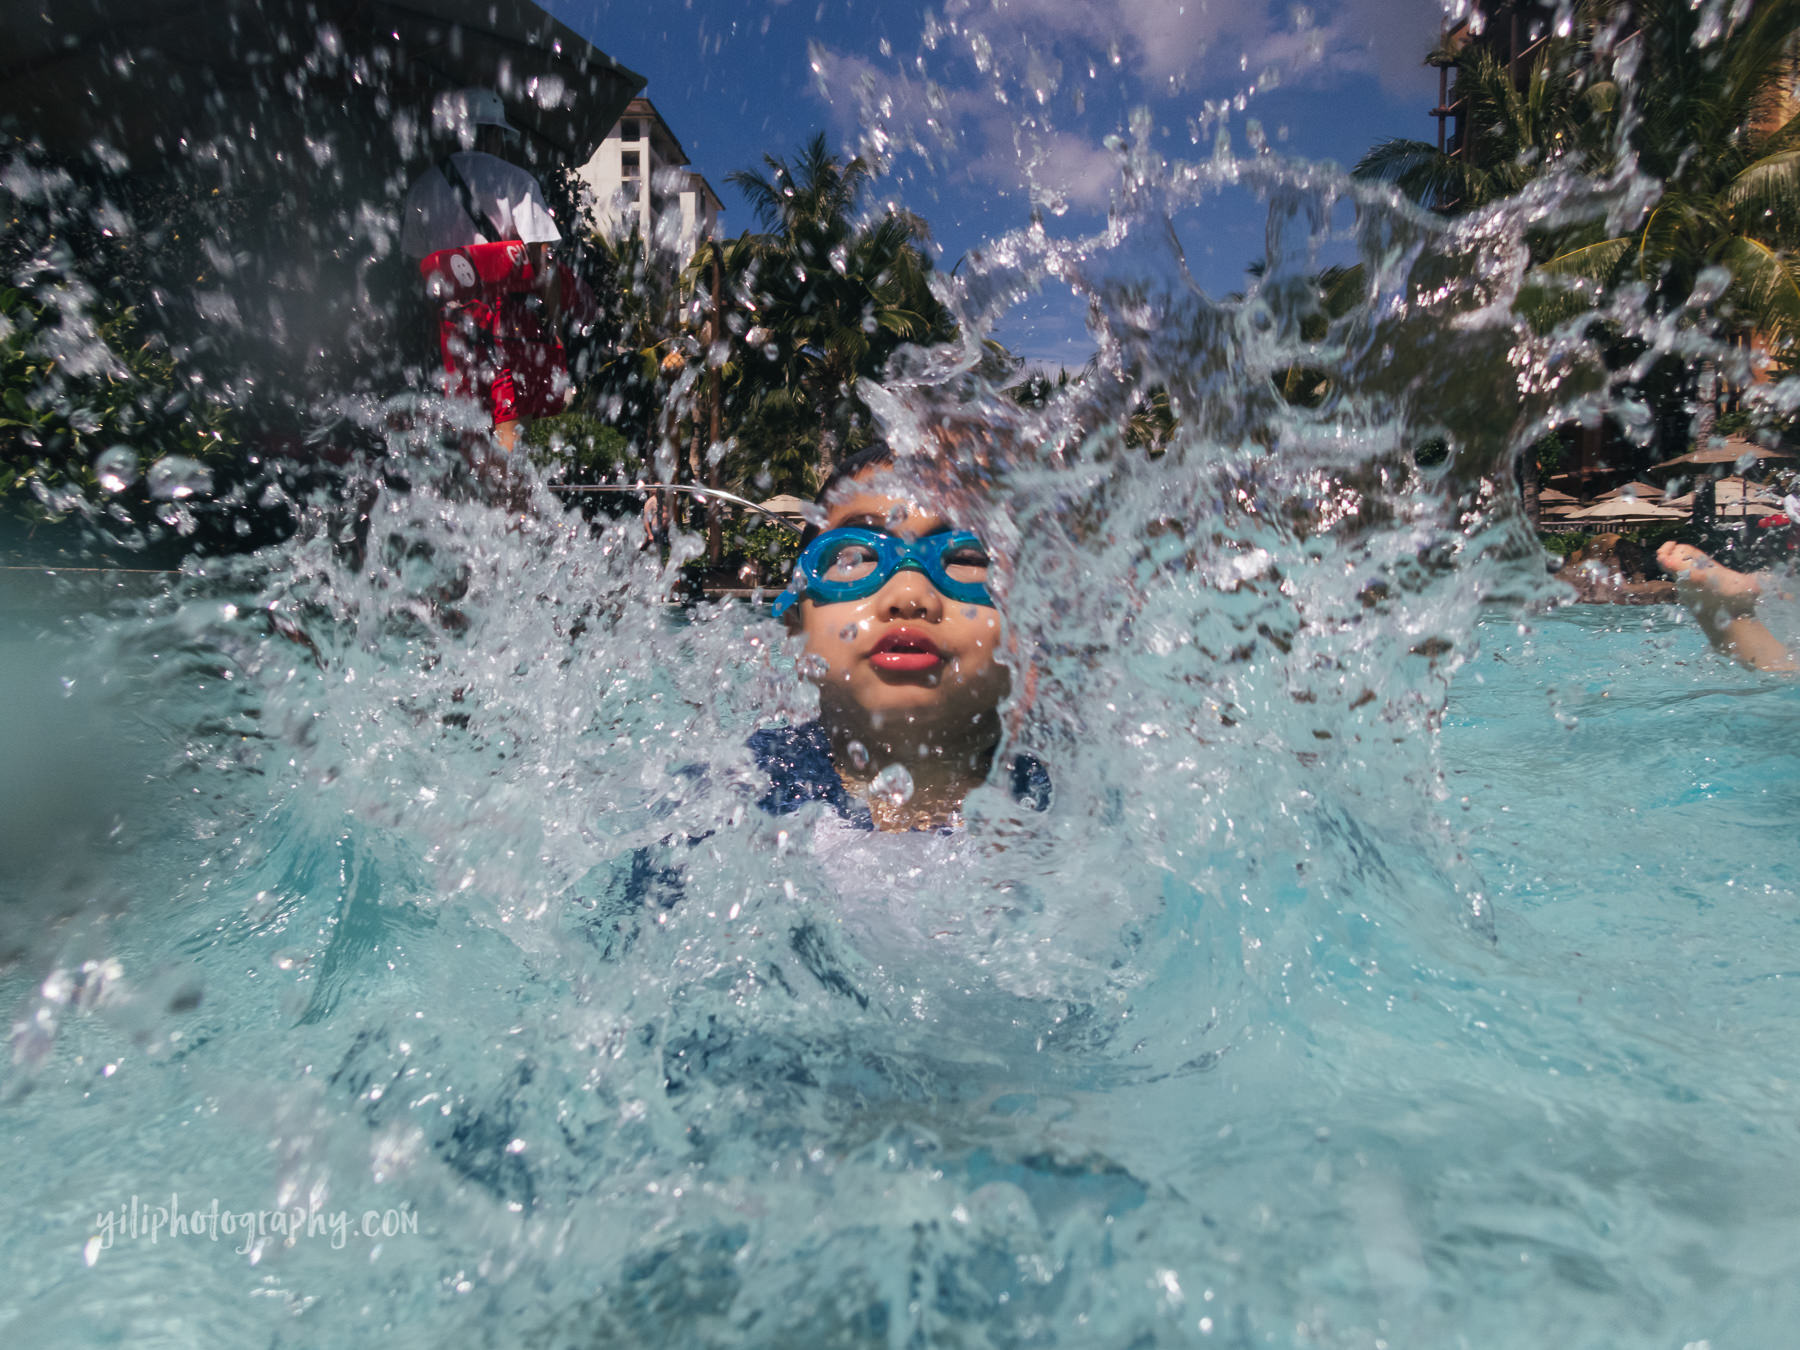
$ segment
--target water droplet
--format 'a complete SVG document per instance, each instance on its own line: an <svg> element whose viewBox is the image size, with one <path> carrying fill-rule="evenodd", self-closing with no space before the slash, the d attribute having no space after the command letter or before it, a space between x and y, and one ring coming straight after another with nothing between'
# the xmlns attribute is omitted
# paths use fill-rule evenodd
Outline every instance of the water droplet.
<svg viewBox="0 0 1800 1350"><path fill-rule="evenodd" d="M866 746L859 741L852 740L847 747L848 757L853 768L859 772L867 769L870 759Z"/></svg>
<svg viewBox="0 0 1800 1350"><path fill-rule="evenodd" d="M872 782L870 792L872 798L898 808L909 802L913 795L914 785L910 772L901 764L892 764L881 771Z"/></svg>
<svg viewBox="0 0 1800 1350"><path fill-rule="evenodd" d="M532 79L530 86L530 92L541 109L550 110L563 106L567 91L565 82L559 75L547 74Z"/></svg>
<svg viewBox="0 0 1800 1350"><path fill-rule="evenodd" d="M137 455L129 447L117 445L99 453L94 462L94 470L101 488L110 494L123 491L137 481L139 476Z"/></svg>
<svg viewBox="0 0 1800 1350"><path fill-rule="evenodd" d="M801 657L797 663L797 668L802 678L812 680L823 680L829 673L829 664L824 657L816 653L807 653Z"/></svg>
<svg viewBox="0 0 1800 1350"><path fill-rule="evenodd" d="M197 494L209 493L213 487L211 471L199 462L184 456L170 455L156 461L149 469L147 483L151 496L160 500L181 500Z"/></svg>
<svg viewBox="0 0 1800 1350"><path fill-rule="evenodd" d="M859 625L856 623L850 623L840 630L838 635L841 641L849 642L854 640L859 630Z"/></svg>

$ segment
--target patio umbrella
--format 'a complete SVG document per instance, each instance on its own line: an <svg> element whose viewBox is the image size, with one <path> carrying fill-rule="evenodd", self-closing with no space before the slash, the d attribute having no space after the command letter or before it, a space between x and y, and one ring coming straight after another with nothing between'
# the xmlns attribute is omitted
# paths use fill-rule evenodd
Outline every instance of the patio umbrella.
<svg viewBox="0 0 1800 1350"><path fill-rule="evenodd" d="M507 99L507 116L550 156L580 164L589 158L645 81L528 0L73 0L0 0L0 23L8 38L0 63L0 118L15 117L23 131L60 158L97 158L140 175L155 174L179 155L184 141L253 137L269 155L297 150L310 171L306 137L331 124L333 81L349 85L358 61L382 84L394 107L427 116L432 95L469 84L498 88Z"/></svg>
<svg viewBox="0 0 1800 1350"><path fill-rule="evenodd" d="M1573 511L1562 517L1566 520L1586 522L1593 521L1616 521L1637 520L1647 522L1684 519L1683 513L1660 506L1630 499L1619 498L1601 502Z"/></svg>
<svg viewBox="0 0 1800 1350"><path fill-rule="evenodd" d="M1575 503L1579 500L1573 495L1554 488L1544 487L1539 489L1538 498L1540 503L1546 506Z"/></svg>
<svg viewBox="0 0 1800 1350"><path fill-rule="evenodd" d="M1771 490L1764 485L1736 475L1728 475L1713 481L1715 490L1721 497L1728 492L1734 496L1771 495Z"/></svg>
<svg viewBox="0 0 1800 1350"><path fill-rule="evenodd" d="M1728 501L1750 501L1773 502L1777 499L1775 494L1764 486L1737 476L1726 476L1714 482L1715 500L1722 506Z"/></svg>
<svg viewBox="0 0 1800 1350"><path fill-rule="evenodd" d="M1769 513L1778 507L1779 500L1775 493L1761 485L1734 476L1720 479L1714 485L1715 515L1730 518L1754 517ZM1697 494L1692 491L1675 497L1665 497L1661 503L1666 507L1691 510Z"/></svg>
<svg viewBox="0 0 1800 1350"><path fill-rule="evenodd" d="M509 156L540 177L552 162L580 165L593 153L644 81L528 0L54 0L0 0L0 124L81 172L99 167L131 227L119 237L132 292L172 295L151 320L172 343L199 352L210 384L241 381L271 407L304 406L321 391L397 386L414 341L403 318L418 278L392 248L407 184L456 143L433 119L435 100L462 85L495 87L524 138ZM172 214L185 228L151 244Z"/></svg>
<svg viewBox="0 0 1800 1350"><path fill-rule="evenodd" d="M1719 499L1715 506L1715 516L1722 518L1739 519L1756 519L1781 512L1780 502L1764 497L1745 498Z"/></svg>
<svg viewBox="0 0 1800 1350"><path fill-rule="evenodd" d="M1599 500L1621 499L1631 497L1646 501L1655 501L1663 495L1663 490L1647 482L1639 480L1622 485L1600 495Z"/></svg>
<svg viewBox="0 0 1800 1350"><path fill-rule="evenodd" d="M760 509L768 513L802 519L810 504L799 497L789 494L780 494L759 503Z"/></svg>
<svg viewBox="0 0 1800 1350"><path fill-rule="evenodd" d="M1758 461L1773 459L1790 459L1796 457L1789 452L1771 449L1739 437L1733 437L1716 446L1700 447L1652 466L1654 469L1735 463L1746 458Z"/></svg>

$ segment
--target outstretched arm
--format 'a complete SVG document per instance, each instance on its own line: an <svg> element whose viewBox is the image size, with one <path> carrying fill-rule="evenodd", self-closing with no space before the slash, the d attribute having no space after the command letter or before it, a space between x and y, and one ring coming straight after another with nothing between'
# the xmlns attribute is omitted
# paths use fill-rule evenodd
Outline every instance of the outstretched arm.
<svg viewBox="0 0 1800 1350"><path fill-rule="evenodd" d="M1713 646L1749 668L1761 671L1793 673L1800 670L1793 654L1755 616L1755 606L1763 588L1757 578L1722 566L1698 549L1671 541L1662 545L1657 554L1658 563L1677 580L1677 599L1690 610Z"/></svg>

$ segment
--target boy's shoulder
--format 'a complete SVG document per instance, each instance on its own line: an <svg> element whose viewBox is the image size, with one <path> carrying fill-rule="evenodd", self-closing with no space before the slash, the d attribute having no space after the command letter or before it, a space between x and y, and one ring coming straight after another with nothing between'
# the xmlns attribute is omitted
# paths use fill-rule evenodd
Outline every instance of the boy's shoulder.
<svg viewBox="0 0 1800 1350"><path fill-rule="evenodd" d="M758 802L760 809L777 816L794 813L811 801L826 801L851 824L864 828L874 828L867 805L850 796L832 762L829 739L821 722L815 721L796 726L782 725L757 730L746 741L760 769L770 777L771 788Z"/></svg>
<svg viewBox="0 0 1800 1350"><path fill-rule="evenodd" d="M868 806L849 794L832 761L829 738L820 721L796 725L783 725L760 729L746 741L758 765L770 777L771 787L758 802L760 808L776 816L791 814L809 802L827 801L846 821L859 828L874 828ZM1007 783L1015 800L1037 811L1047 810L1051 800L1051 780L1046 766L1032 754L1020 753L1013 758Z"/></svg>

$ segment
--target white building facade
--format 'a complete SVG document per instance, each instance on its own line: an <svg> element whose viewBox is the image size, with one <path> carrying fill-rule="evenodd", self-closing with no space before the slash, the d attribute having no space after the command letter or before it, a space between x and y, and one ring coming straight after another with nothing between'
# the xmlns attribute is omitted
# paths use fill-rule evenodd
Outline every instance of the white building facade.
<svg viewBox="0 0 1800 1350"><path fill-rule="evenodd" d="M615 239L627 236L635 225L645 239L688 253L702 240L714 237L722 203L701 174L692 170L679 142L648 98L634 98L592 158L578 172L591 194L597 226L603 234Z"/></svg>

